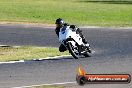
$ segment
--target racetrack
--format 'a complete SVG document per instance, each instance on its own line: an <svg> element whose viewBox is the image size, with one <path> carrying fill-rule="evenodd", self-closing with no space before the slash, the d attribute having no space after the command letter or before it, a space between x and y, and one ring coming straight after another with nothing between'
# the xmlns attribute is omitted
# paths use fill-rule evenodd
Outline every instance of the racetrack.
<svg viewBox="0 0 132 88"><path fill-rule="evenodd" d="M0 88L6 88L24 86L42 84L58 83L67 82L74 82L77 71L76 73L77 68L80 64L86 69L87 73L98 73L96 74L102 73L106 74L107 73L111 74L112 73L127 73L131 75L132 75L132 40L131 42L132 36L132 30L130 29L124 29L104 28L83 28L83 33L86 37L86 38L89 42L92 48L95 52L93 53L92 57L86 58L81 58L77 60L76 60L71 57L62 58L54 60L32 61L28 61L23 63L7 64L0 64ZM57 37L54 32L54 28L49 28L39 27L20 25L0 25L0 44L15 45L24 45L45 46L49 46L58 47L59 45ZM73 83L64 85L68 88L121 88L130 88L132 87L132 83L128 84L89 84L82 87L77 85L78 84Z"/></svg>

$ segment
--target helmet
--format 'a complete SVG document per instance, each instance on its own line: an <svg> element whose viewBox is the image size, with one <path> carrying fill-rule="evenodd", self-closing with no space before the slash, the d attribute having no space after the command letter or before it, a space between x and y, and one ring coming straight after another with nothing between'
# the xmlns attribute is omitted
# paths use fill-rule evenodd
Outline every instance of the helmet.
<svg viewBox="0 0 132 88"><path fill-rule="evenodd" d="M63 25L64 23L64 21L60 18L56 19L55 25L56 24Z"/></svg>

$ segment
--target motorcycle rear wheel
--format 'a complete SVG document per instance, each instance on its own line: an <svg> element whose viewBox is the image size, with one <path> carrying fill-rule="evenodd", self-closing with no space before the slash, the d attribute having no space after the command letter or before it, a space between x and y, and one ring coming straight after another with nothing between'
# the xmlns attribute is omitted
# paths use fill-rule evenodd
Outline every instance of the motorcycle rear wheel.
<svg viewBox="0 0 132 88"><path fill-rule="evenodd" d="M91 50L89 46L87 49L88 51L83 54L83 56L87 57L91 57Z"/></svg>
<svg viewBox="0 0 132 88"><path fill-rule="evenodd" d="M86 52L87 53L83 54L85 57L90 57L90 53Z"/></svg>

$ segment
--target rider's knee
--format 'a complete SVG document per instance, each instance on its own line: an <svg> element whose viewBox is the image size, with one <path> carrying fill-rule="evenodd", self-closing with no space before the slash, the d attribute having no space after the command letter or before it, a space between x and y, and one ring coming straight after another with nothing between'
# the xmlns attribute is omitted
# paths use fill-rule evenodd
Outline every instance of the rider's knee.
<svg viewBox="0 0 132 88"><path fill-rule="evenodd" d="M66 51L66 47L62 45L60 45L59 50L61 52L62 52Z"/></svg>
<svg viewBox="0 0 132 88"><path fill-rule="evenodd" d="M62 52L63 52L65 51L61 48L63 47L59 47L59 51Z"/></svg>

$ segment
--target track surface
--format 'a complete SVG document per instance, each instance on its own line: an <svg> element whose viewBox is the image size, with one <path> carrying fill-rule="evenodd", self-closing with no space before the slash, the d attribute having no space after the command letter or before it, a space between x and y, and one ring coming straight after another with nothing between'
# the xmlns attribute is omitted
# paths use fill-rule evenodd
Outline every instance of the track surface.
<svg viewBox="0 0 132 88"><path fill-rule="evenodd" d="M83 33L86 37L86 38L89 42L92 48L95 52L92 56L93 57L85 58L81 58L77 60L76 60L71 57L58 59L54 60L32 61L28 61L24 63L6 64L0 64L0 88L8 88L22 86L34 85L41 84L52 83L71 82L75 81L76 71L79 64L80 64L86 69L87 73L110 73L127 73L131 75L132 75L132 30L130 29L121 29L99 28L91 28L87 29L83 28ZM51 46L55 47L59 46L58 40L54 32L54 29L52 28L35 27L22 25L0 25L0 44L17 45L24 45L45 46ZM132 87L132 83L128 84L92 84L86 85L82 87L77 85L78 84L70 84L64 85L68 88L130 88Z"/></svg>

